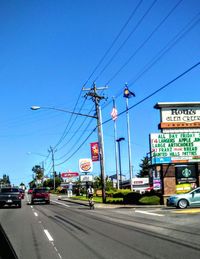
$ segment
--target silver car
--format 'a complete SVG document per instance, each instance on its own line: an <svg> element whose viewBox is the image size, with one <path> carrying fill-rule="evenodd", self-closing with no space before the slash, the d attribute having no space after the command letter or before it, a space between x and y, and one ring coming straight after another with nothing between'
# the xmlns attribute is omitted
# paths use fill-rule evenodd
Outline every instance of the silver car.
<svg viewBox="0 0 200 259"><path fill-rule="evenodd" d="M192 206L192 207L196 206L200 206L200 187L197 188L187 193L174 195L170 196L167 200L167 206L172 206L183 209L186 208L188 207L186 206Z"/></svg>

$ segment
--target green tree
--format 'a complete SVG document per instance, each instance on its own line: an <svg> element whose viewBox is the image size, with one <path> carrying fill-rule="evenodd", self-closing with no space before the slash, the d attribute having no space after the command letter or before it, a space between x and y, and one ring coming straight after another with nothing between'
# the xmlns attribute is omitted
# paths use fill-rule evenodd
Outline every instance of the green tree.
<svg viewBox="0 0 200 259"><path fill-rule="evenodd" d="M32 169L32 170L35 174L35 179L38 180L42 180L44 175L44 169L39 165L35 165Z"/></svg>
<svg viewBox="0 0 200 259"><path fill-rule="evenodd" d="M141 178L146 177L150 176L149 175L150 165L150 161L148 157L143 157L145 158L141 159L141 161L140 165L139 165L141 169L140 170L140 171L137 175L137 177L143 177Z"/></svg>
<svg viewBox="0 0 200 259"><path fill-rule="evenodd" d="M43 184L43 187L48 187L52 189L54 186L54 179L50 178L46 180L45 180ZM59 185L60 187L61 181L62 180L58 177L55 177L55 187L56 189Z"/></svg>

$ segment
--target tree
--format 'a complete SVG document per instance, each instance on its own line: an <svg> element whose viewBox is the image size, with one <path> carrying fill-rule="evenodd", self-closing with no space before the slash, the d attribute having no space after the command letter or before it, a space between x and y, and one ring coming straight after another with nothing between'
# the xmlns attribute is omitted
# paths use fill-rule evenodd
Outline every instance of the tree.
<svg viewBox="0 0 200 259"><path fill-rule="evenodd" d="M150 161L148 157L143 157L145 158L141 159L141 164L139 165L141 169L140 168L140 172L135 176L140 177L148 177L149 175L150 165Z"/></svg>
<svg viewBox="0 0 200 259"><path fill-rule="evenodd" d="M45 180L43 184L43 187L48 187L53 188L54 186L54 179L50 178L52 179L48 178L50 179ZM62 180L58 177L55 177L55 187L56 189L59 185L60 187L61 181Z"/></svg>
<svg viewBox="0 0 200 259"><path fill-rule="evenodd" d="M44 175L44 169L39 165L35 165L32 169L32 170L35 174L35 179L38 180L42 180Z"/></svg>

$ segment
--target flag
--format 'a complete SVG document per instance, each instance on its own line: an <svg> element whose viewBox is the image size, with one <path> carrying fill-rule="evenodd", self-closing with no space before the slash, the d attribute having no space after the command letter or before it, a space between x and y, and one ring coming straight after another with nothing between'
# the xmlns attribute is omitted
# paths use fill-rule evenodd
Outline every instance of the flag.
<svg viewBox="0 0 200 259"><path fill-rule="evenodd" d="M127 86L126 86L124 90L124 95L122 95L126 98L129 98L133 96L135 97L135 93L130 91Z"/></svg>
<svg viewBox="0 0 200 259"><path fill-rule="evenodd" d="M99 146L98 142L92 142L94 143L90 143L91 153L92 162L93 161L99 161Z"/></svg>
<svg viewBox="0 0 200 259"><path fill-rule="evenodd" d="M111 116L114 122L116 120L117 118L118 113L116 108L114 106L111 113Z"/></svg>

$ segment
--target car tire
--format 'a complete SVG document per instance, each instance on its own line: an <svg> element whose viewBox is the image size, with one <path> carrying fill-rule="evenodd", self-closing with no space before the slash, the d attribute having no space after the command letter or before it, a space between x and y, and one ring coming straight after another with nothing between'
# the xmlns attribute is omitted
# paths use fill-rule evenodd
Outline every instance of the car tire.
<svg viewBox="0 0 200 259"><path fill-rule="evenodd" d="M50 204L50 201L46 201L46 204Z"/></svg>
<svg viewBox="0 0 200 259"><path fill-rule="evenodd" d="M188 201L185 199L181 199L178 203L178 208L183 209L187 208L188 204Z"/></svg>
<svg viewBox="0 0 200 259"><path fill-rule="evenodd" d="M21 208L22 207L21 203L22 202L18 203L18 207Z"/></svg>

